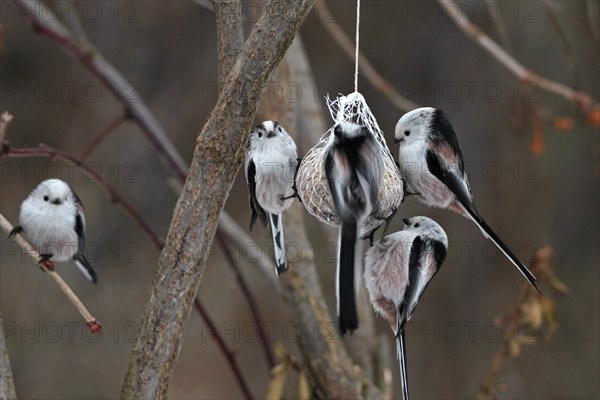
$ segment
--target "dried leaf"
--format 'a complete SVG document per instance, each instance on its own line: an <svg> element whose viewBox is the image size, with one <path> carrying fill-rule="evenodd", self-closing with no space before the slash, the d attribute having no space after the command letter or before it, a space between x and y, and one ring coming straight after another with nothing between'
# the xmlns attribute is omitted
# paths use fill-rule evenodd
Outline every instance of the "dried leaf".
<svg viewBox="0 0 600 400"><path fill-rule="evenodd" d="M565 117L561 117L563 118L558 118L554 120L554 126L557 130L562 131L568 131L572 130L573 126L573 121L571 118Z"/></svg>
<svg viewBox="0 0 600 400"><path fill-rule="evenodd" d="M520 355L520 344L517 338L514 338L516 339L510 341L509 351L511 356L511 357L516 358Z"/></svg>
<svg viewBox="0 0 600 400"><path fill-rule="evenodd" d="M277 357L281 360L284 361L288 359L288 353L287 351L281 342L276 342L274 346L274 352Z"/></svg>
<svg viewBox="0 0 600 400"><path fill-rule="evenodd" d="M531 151L535 156L539 156L543 153L544 149L543 130L543 126L541 123L537 123L534 128L533 135L531 143Z"/></svg>
<svg viewBox="0 0 600 400"><path fill-rule="evenodd" d="M588 122L593 126L597 128L600 127L600 107L597 107L588 114Z"/></svg>
<svg viewBox="0 0 600 400"><path fill-rule="evenodd" d="M549 329L549 333L546 339L550 340L555 333L558 327L558 321L556 317L556 309L554 301L550 298L546 296L543 296L541 301L544 315L544 318L548 324Z"/></svg>
<svg viewBox="0 0 600 400"><path fill-rule="evenodd" d="M311 391L309 383L305 372L303 371L302 370L299 374L298 379L298 394L299 400L309 400L311 397Z"/></svg>
<svg viewBox="0 0 600 400"><path fill-rule="evenodd" d="M541 327L543 321L543 317L542 306L539 296L532 296L529 301L521 305L522 319L522 324L528 325L532 325L536 327Z"/></svg>
<svg viewBox="0 0 600 400"><path fill-rule="evenodd" d="M289 373L289 369L288 365L284 364L279 364L272 369L271 374L271 379L268 390L266 395L266 399L271 400L279 400L283 398L285 390L287 379Z"/></svg>

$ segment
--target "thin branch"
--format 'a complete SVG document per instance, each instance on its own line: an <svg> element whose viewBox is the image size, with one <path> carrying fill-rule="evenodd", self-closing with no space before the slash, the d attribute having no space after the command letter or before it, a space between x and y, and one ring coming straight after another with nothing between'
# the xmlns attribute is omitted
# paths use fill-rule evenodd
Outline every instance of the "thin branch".
<svg viewBox="0 0 600 400"><path fill-rule="evenodd" d="M88 157L99 145L103 140L113 132L119 126L126 121L126 117L123 115L117 118L113 121L104 129L100 133L88 147L80 156L80 160L85 161Z"/></svg>
<svg viewBox="0 0 600 400"><path fill-rule="evenodd" d="M5 111L0 116L0 146L2 146L3 147L7 145L5 138L7 128L11 121L12 121L13 117L10 113Z"/></svg>
<svg viewBox="0 0 600 400"><path fill-rule="evenodd" d="M233 257L229 246L226 240L221 236L217 235L217 240L221 248L225 253L228 263L235 276L239 286L248 303L254 322L257 324L258 336L262 344L269 369L272 369L275 365L275 359L272 348L265 333L263 321L259 311L258 306L242 274L241 274L239 266Z"/></svg>
<svg viewBox="0 0 600 400"><path fill-rule="evenodd" d="M40 263L41 257L39 253L34 248L20 233L15 234L13 239L25 253L29 255L34 261L38 265L48 274L65 294L83 317L91 332L98 334L100 334L102 329L100 323L91 314L65 281L60 276L57 272L47 267L44 263ZM0 225L5 232L5 233L10 234L15 227L0 213Z"/></svg>
<svg viewBox="0 0 600 400"><path fill-rule="evenodd" d="M361 71L374 88L378 91L390 101L399 109L406 112L419 107L419 105L406 98L397 91L392 84L383 77L375 68L362 52L359 55L359 67ZM317 0L315 6L323 26L351 59L355 62L355 45L353 42L343 30L329 10L325 0Z"/></svg>
<svg viewBox="0 0 600 400"><path fill-rule="evenodd" d="M0 399L7 400L15 400L17 399L10 359L6 345L2 316L0 312Z"/></svg>
<svg viewBox="0 0 600 400"><path fill-rule="evenodd" d="M174 170L181 180L185 180L187 167L185 162L163 129L130 82L111 64L103 56L85 37L75 37L60 20L44 3L34 0L13 0L21 10L23 14L33 25L36 31L53 41L79 61L119 99L125 109L127 116L135 120L152 144Z"/></svg>
<svg viewBox="0 0 600 400"><path fill-rule="evenodd" d="M18 158L39 156L44 157L56 158L71 162L86 172L101 185L104 190L110 195L111 201L121 205L125 210L136 222L140 227L151 239L155 246L162 248L163 244L162 240L156 235L152 229L130 204L124 198L120 193L116 191L112 185L96 172L96 170L81 160L63 151L46 146L42 146L35 148L11 148L0 151L0 158L5 157Z"/></svg>
<svg viewBox="0 0 600 400"><path fill-rule="evenodd" d="M243 245L255 242L249 235L229 214L222 212L219 217L219 232L223 234L230 242L236 243ZM253 262L258 267L264 278L272 285L272 289L279 291L281 290L276 277L273 271L273 265L270 261L268 254L264 252L260 246L256 247L258 253Z"/></svg>
<svg viewBox="0 0 600 400"><path fill-rule="evenodd" d="M459 5L453 0L438 0L438 3L445 9L448 16L466 36L482 47L500 63L519 79L523 81L535 84L548 91L559 95L579 105L583 111L587 112L592 110L597 102L589 95L583 92L577 91L559 82L553 81L536 74L528 69L509 54L486 34L476 25L469 20L465 13L461 11Z"/></svg>
<svg viewBox="0 0 600 400"><path fill-rule="evenodd" d="M129 82L118 72L86 38L83 30L75 37L43 3L30 0L14 0L32 22L37 31L55 42L79 61L106 86L110 89L124 106L126 112L125 117L130 117L136 122L156 149L159 154L163 156L174 170L179 181L184 183L187 172L187 167L181 156L156 119ZM163 243L138 214L110 185L82 162L66 154L57 153L52 156L62 157L81 166L94 176L109 193L114 201L119 202L136 221L159 249L163 247ZM97 141L103 140L105 136L101 135ZM93 143L88 152L97 144ZM222 351L229 351L225 347Z"/></svg>
<svg viewBox="0 0 600 400"><path fill-rule="evenodd" d="M166 243L159 259L157 270L143 320L122 391L122 398L165 398L177 357L180 350L187 320L206 265L206 261L217 226L218 218L242 161L245 147L258 106L268 80L311 8L314 0L279 0L269 2L245 44L224 86L222 94L202 131L198 136L188 176L174 212Z"/></svg>
<svg viewBox="0 0 600 400"><path fill-rule="evenodd" d="M235 353L229 349L227 344L221 335L212 319L200 301L196 297L194 300L194 306L206 323L210 332L214 337L217 344L223 354L235 376L241 391L243 394L245 399L250 400L254 399L254 398L240 369L235 358Z"/></svg>

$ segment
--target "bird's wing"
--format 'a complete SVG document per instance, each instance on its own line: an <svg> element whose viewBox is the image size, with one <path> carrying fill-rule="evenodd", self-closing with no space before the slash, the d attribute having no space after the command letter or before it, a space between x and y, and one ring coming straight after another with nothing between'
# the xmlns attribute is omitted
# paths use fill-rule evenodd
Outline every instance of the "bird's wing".
<svg viewBox="0 0 600 400"><path fill-rule="evenodd" d="M406 322L411 319L413 313L420 298L425 291L428 285L440 268L446 255L446 247L440 242L418 236L414 240L410 249L409 264L409 282L404 296L404 300L400 308L403 321L401 321L402 326Z"/></svg>
<svg viewBox="0 0 600 400"><path fill-rule="evenodd" d="M264 209L260 205L257 199L256 194L256 166L253 160L251 158L247 165L247 169L246 174L249 192L249 201L252 212L250 226L251 231L258 217L265 228L267 225L267 215Z"/></svg>
<svg viewBox="0 0 600 400"><path fill-rule="evenodd" d="M340 218L340 210L338 209L340 205L340 200L341 195L338 190L338 185L335 184L341 179L340 174L335 174L335 165L333 153L330 149L327 153L324 160L324 168L329 190L332 198L332 202L334 206L335 210L334 210Z"/></svg>
<svg viewBox="0 0 600 400"><path fill-rule="evenodd" d="M426 155L426 160L428 171L438 179L451 190L461 204L469 210L476 213L473 203L472 198L468 184L465 178L464 174L456 160L458 156L455 152L451 151L450 146L441 144L434 147L435 151L429 148Z"/></svg>
<svg viewBox="0 0 600 400"><path fill-rule="evenodd" d="M493 241L497 246L519 270L532 286L539 290L536 284L536 278L520 260L514 254L478 213L473 203L471 193L464 175L460 178L457 174L457 172L446 167L452 164L443 163L440 158L444 157L443 153L437 154L430 149L427 153L427 164L429 171L450 189L454 194L459 202L465 210L467 214L466 216L470 217L480 229L486 237Z"/></svg>

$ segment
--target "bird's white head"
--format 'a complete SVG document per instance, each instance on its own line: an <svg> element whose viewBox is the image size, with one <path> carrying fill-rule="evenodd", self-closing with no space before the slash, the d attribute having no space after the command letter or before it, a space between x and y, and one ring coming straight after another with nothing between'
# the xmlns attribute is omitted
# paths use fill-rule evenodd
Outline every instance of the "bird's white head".
<svg viewBox="0 0 600 400"><path fill-rule="evenodd" d="M69 185L63 181L58 179L49 179L40 183L31 194L32 198L37 202L42 203L46 203L50 205L60 206L62 204L72 202L74 201L72 191Z"/></svg>
<svg viewBox="0 0 600 400"><path fill-rule="evenodd" d="M291 146L295 147L293 140L281 124L275 121L264 121L253 129L250 134L249 141L249 149L256 151L263 151L267 149L271 149L276 150L283 146Z"/></svg>
<svg viewBox="0 0 600 400"><path fill-rule="evenodd" d="M442 227L436 222L432 219L424 216L417 216L406 219L402 219L405 225L405 230L414 230L418 233L440 242L444 244L447 248L448 244L448 239L446 234Z"/></svg>
<svg viewBox="0 0 600 400"><path fill-rule="evenodd" d="M411 111L405 114L401 117L396 125L395 132L395 138L394 142L400 144L400 146L408 145L414 143L426 141L428 137L432 120L437 109L430 107L423 107Z"/></svg>

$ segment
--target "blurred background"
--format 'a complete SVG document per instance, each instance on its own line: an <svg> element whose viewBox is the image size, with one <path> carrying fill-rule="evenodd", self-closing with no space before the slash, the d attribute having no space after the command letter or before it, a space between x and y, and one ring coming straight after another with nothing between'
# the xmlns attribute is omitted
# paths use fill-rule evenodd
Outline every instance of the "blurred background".
<svg viewBox="0 0 600 400"><path fill-rule="evenodd" d="M504 398L594 399L599 397L599 201L600 147L597 115L586 114L573 102L532 85L520 83L508 70L462 33L436 2L382 0L362 2L361 50L381 74L402 94L417 104L443 108L458 133L473 192L481 214L523 261L530 262L537 249L549 244L553 249L552 265L556 276L571 289L566 297L557 296L548 286L541 288L554 300L556 332L521 348L518 357L507 359L496 382ZM18 397L33 399L59 398L64 399L118 398L154 274L158 250L128 214L88 175L71 163L45 158L0 158L0 211L16 225L21 202L41 180L57 176L74 186L86 208L88 246L85 252L99 275L98 286L90 285L72 264L58 265L60 272L104 326L104 335L93 338L63 294L1 233L0 306ZM409 197L399 211L391 230L401 229L401 218L425 214L437 220L447 232L451 243L447 261L422 300L409 328L408 345L411 391L414 398L476 398L502 342L501 317L513 310L525 282L519 273L469 221L448 212L428 209ZM76 12L89 39L141 95L189 164L195 139L218 98L215 13L191 1L78 1L47 2L69 27ZM122 103L77 61L35 30L10 1L1 2L1 107L15 115L6 135L12 148L35 147L41 142L79 157L105 128L123 115ZM463 2L463 12L532 72L600 98L598 1L482 1ZM117 126L86 160L129 201L158 235L165 237L177 197L171 169L163 163L134 122L127 120ZM246 302L222 252L214 245L198 295L236 356L255 397L265 397L270 376ZM229 399L242 397L229 368L201 317L193 309L169 394L176 399ZM272 86L270 90L288 90L290 102L307 95L326 112L324 97L353 91L353 63L327 32L314 9L300 31L316 81L314 87L291 88ZM268 231L257 228L251 234L256 243L236 246L234 252L255 295L272 343L281 342L290 353L297 354L295 325L285 305L253 263L252 245L272 252ZM323 232L329 229L305 214L327 302L334 312L335 260ZM359 85L397 157L392 141L395 123L403 113L361 76ZM246 182L240 170L225 209L245 228L249 221ZM335 22L354 37L355 1L327 1ZM258 1L243 1L245 28L248 33L264 6ZM378 316L376 329L393 340L387 324ZM400 397L399 384L395 382L395 397Z"/></svg>

